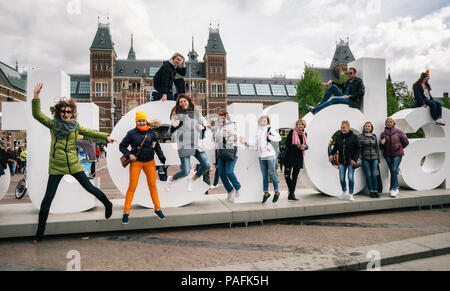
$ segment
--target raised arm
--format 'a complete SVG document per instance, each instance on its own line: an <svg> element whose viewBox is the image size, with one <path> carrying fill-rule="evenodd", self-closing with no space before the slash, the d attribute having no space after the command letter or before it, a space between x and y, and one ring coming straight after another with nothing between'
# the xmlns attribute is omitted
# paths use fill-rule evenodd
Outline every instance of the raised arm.
<svg viewBox="0 0 450 291"><path fill-rule="evenodd" d="M35 119L43 125L51 129L55 127L55 121L51 119L44 114L42 113L40 103L40 93L43 86L43 84L42 83L38 83L35 87L34 92L34 97L32 101L32 114Z"/></svg>

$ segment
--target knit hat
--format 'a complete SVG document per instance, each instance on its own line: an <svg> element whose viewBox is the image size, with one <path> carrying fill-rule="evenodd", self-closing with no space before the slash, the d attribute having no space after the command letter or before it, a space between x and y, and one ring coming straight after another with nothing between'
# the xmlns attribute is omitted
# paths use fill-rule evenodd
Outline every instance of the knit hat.
<svg viewBox="0 0 450 291"><path fill-rule="evenodd" d="M136 122L140 120L144 120L148 121L147 114L143 111L138 111L137 113L136 111L136 116L135 120Z"/></svg>

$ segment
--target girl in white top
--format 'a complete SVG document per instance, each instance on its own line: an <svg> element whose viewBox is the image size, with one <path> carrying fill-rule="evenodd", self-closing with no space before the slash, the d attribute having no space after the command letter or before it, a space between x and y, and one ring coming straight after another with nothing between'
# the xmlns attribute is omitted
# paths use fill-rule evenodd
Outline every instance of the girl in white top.
<svg viewBox="0 0 450 291"><path fill-rule="evenodd" d="M281 137L277 131L277 130L270 126L270 120L268 116L261 116L258 121L258 128L255 141L247 142L244 137L240 137L240 141L247 146L257 147L260 166L263 177L263 183L264 197L262 202L265 203L271 195L269 193L269 177L271 177L275 193L273 200L274 203L277 202L280 195L278 187L278 178L276 174L276 160L277 154L271 142L281 142Z"/></svg>

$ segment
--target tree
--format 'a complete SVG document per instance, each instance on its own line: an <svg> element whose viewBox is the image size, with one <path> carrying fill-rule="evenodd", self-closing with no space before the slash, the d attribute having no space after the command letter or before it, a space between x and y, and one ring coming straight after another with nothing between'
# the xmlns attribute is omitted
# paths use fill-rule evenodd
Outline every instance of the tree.
<svg viewBox="0 0 450 291"><path fill-rule="evenodd" d="M450 103L448 93L444 93L444 95L442 105L444 107L450 109Z"/></svg>
<svg viewBox="0 0 450 291"><path fill-rule="evenodd" d="M306 108L306 104L314 105L320 102L323 97L324 92L324 88L322 80L319 72L309 65L305 63L305 69L303 74L296 87L297 93L296 99L299 104L299 110L302 116L306 115L310 111Z"/></svg>
<svg viewBox="0 0 450 291"><path fill-rule="evenodd" d="M394 86L393 86L392 82L388 81L386 81L387 95L387 111L388 116L392 116L395 112L399 111L399 102L396 95Z"/></svg>

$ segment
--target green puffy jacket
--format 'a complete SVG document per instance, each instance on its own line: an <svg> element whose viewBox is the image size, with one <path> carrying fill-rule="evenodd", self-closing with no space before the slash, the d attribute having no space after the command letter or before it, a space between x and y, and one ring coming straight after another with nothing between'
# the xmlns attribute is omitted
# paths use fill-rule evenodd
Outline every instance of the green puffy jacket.
<svg viewBox="0 0 450 291"><path fill-rule="evenodd" d="M55 121L46 116L41 112L40 105L40 99L32 99L32 113L34 118L42 124L50 129L51 138L51 142L49 166L49 175L56 175L75 174L83 171L83 168L79 160L75 144L78 135L86 136L87 137L104 141L109 136L108 134L95 131L84 128L79 124L77 129L69 134L64 138L58 138L54 135L53 130L55 126Z"/></svg>

